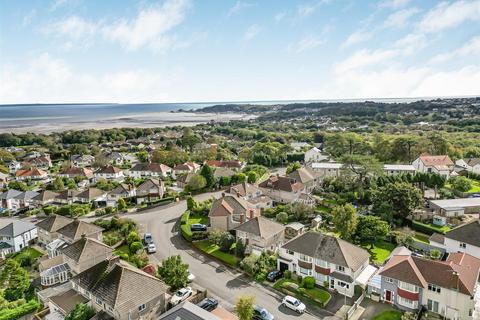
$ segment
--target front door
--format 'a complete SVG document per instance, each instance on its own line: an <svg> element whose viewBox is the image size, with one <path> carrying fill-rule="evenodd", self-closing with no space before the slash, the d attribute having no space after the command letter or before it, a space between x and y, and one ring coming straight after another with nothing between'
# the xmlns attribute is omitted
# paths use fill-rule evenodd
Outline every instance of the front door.
<svg viewBox="0 0 480 320"><path fill-rule="evenodd" d="M388 290L386 290L385 293L385 301L390 302L392 301L392 292Z"/></svg>
<svg viewBox="0 0 480 320"><path fill-rule="evenodd" d="M331 279L330 282L330 289L334 289L335 285L335 279Z"/></svg>

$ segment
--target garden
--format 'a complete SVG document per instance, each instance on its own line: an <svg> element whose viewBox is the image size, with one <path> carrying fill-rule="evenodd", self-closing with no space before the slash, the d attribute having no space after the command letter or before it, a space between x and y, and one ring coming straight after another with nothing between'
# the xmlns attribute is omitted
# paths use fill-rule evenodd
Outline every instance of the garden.
<svg viewBox="0 0 480 320"><path fill-rule="evenodd" d="M372 319L374 320L401 320L402 318L402 312L395 310L387 310L389 311L385 311L377 315Z"/></svg>
<svg viewBox="0 0 480 320"><path fill-rule="evenodd" d="M315 279L310 276L294 280L291 276L290 272L285 272L285 277L279 280L274 284L274 288L280 291L285 294L297 297L299 299L305 302L313 302L323 308L327 305L331 298L330 293L326 290L322 288L315 285Z"/></svg>
<svg viewBox="0 0 480 320"><path fill-rule="evenodd" d="M362 247L366 249L370 254L371 256L371 260L377 265L383 265L392 252L396 246L395 244L382 240L376 242L372 245L367 244L363 244Z"/></svg>

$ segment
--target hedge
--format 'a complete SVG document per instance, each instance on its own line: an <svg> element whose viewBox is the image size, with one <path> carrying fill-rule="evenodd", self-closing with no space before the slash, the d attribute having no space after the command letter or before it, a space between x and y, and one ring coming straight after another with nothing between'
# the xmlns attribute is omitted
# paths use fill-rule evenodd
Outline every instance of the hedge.
<svg viewBox="0 0 480 320"><path fill-rule="evenodd" d="M431 235L434 233L439 233L444 234L446 230L442 230L442 227L435 227L430 225L415 221L412 221L412 229L416 231L421 232L426 234Z"/></svg>
<svg viewBox="0 0 480 320"><path fill-rule="evenodd" d="M185 211L182 215L180 222L181 225L188 224L188 222L190 215L190 211L186 210L188 211Z"/></svg>
<svg viewBox="0 0 480 320"><path fill-rule="evenodd" d="M181 230L182 236L186 239L184 240L191 241L192 239L192 233L191 228L189 224L182 224L180 228L181 228Z"/></svg>
<svg viewBox="0 0 480 320"><path fill-rule="evenodd" d="M22 305L13 309L6 309L0 310L0 320L12 320L17 319L23 316L33 312L37 310L40 306L39 302L36 300L30 300L29 302Z"/></svg>

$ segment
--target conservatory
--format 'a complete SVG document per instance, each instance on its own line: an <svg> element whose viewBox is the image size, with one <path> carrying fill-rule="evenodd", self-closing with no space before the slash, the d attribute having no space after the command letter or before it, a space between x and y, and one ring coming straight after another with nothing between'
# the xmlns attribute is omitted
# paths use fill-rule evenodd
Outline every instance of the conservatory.
<svg viewBox="0 0 480 320"><path fill-rule="evenodd" d="M67 263L62 263L64 264L57 265L50 268L40 273L41 281L41 285L44 286L50 286L65 282L69 280L70 278L70 269Z"/></svg>

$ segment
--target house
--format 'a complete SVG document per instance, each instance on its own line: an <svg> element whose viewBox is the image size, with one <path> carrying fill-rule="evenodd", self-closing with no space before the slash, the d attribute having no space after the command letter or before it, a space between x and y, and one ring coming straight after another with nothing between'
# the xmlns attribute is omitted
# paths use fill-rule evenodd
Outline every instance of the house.
<svg viewBox="0 0 480 320"><path fill-rule="evenodd" d="M156 319L167 310L167 302L170 297L168 293L168 287L160 280L121 260L116 257L101 262L73 277L71 281L74 290L81 294L86 298L91 301L91 305L99 312L103 312L117 320Z"/></svg>
<svg viewBox="0 0 480 320"><path fill-rule="evenodd" d="M8 163L9 174L14 175L17 170L21 169L22 166L21 163L15 160L13 160Z"/></svg>
<svg viewBox="0 0 480 320"><path fill-rule="evenodd" d="M305 152L304 159L305 163L309 163L324 162L328 161L329 159L328 155L324 154L321 150L315 147L312 148Z"/></svg>
<svg viewBox="0 0 480 320"><path fill-rule="evenodd" d="M77 304L84 304L88 303L88 299L87 299L72 289L70 289L63 293L49 297L48 302L48 308L49 312L46 319L64 319L70 312L74 310Z"/></svg>
<svg viewBox="0 0 480 320"><path fill-rule="evenodd" d="M0 188L6 188L10 179L9 180L9 175L2 172L0 172Z"/></svg>
<svg viewBox="0 0 480 320"><path fill-rule="evenodd" d="M297 222L291 222L285 226L285 238L287 239L291 239L300 235L304 233L306 229L306 227L304 224Z"/></svg>
<svg viewBox="0 0 480 320"><path fill-rule="evenodd" d="M274 201L269 197L267 196L261 195L254 198L248 199L247 201L251 206L252 208L263 209L272 208L273 206Z"/></svg>
<svg viewBox="0 0 480 320"><path fill-rule="evenodd" d="M385 175L406 174L410 174L414 175L416 173L416 169L413 165L397 164L385 164L383 167Z"/></svg>
<svg viewBox="0 0 480 320"><path fill-rule="evenodd" d="M114 165L119 166L129 163L125 155L119 152L111 152L105 156L108 162Z"/></svg>
<svg viewBox="0 0 480 320"><path fill-rule="evenodd" d="M343 167L343 164L339 163L331 162L314 162L309 164L309 166L313 171L317 173L317 177L321 179L322 180L328 177L332 177L335 178L340 176L341 175L341 171Z"/></svg>
<svg viewBox="0 0 480 320"><path fill-rule="evenodd" d="M38 229L38 242L43 246L45 246L53 241L58 238L57 231L67 225L73 222L74 220L70 218L59 215L54 214L44 219L35 224Z"/></svg>
<svg viewBox="0 0 480 320"><path fill-rule="evenodd" d="M59 255L55 256L52 258L40 262L39 267L41 282L42 286L47 286L56 285L70 280L71 276L78 274L111 257L114 249L97 240L82 236L79 240L67 245L59 250Z"/></svg>
<svg viewBox="0 0 480 320"><path fill-rule="evenodd" d="M50 204L56 201L56 199L59 195L60 194L49 190L42 190L42 191L32 198L31 197L31 202L33 206L39 207L44 206L48 204Z"/></svg>
<svg viewBox="0 0 480 320"><path fill-rule="evenodd" d="M314 171L310 168L302 167L288 174L288 177L303 184L305 187L305 191L307 192L311 192L317 187L320 185L321 180L322 179L318 178L318 173Z"/></svg>
<svg viewBox="0 0 480 320"><path fill-rule="evenodd" d="M78 155L72 155L70 159L71 163L72 166L77 167L84 167L91 166L95 161L95 157L91 155L80 155L76 154Z"/></svg>
<svg viewBox="0 0 480 320"><path fill-rule="evenodd" d="M24 191L26 192L22 192L16 196L15 197L13 201L17 202L16 203L17 210L27 209L33 207L34 203L34 199L39 193L35 191Z"/></svg>
<svg viewBox="0 0 480 320"><path fill-rule="evenodd" d="M222 320L222 319L192 303L187 301L176 306L164 314L160 316L159 320Z"/></svg>
<svg viewBox="0 0 480 320"><path fill-rule="evenodd" d="M434 214L449 218L452 217L460 217L466 214L480 214L480 198L460 198L458 199L429 200L429 208L432 210Z"/></svg>
<svg viewBox="0 0 480 320"><path fill-rule="evenodd" d="M230 186L226 189L226 193L228 193L244 199L244 200L248 200L256 198L262 195L262 191L256 186L247 182L242 183Z"/></svg>
<svg viewBox="0 0 480 320"><path fill-rule="evenodd" d="M43 170L47 170L52 167L52 163L49 155L43 155L38 157L37 157L30 160L26 163L25 162L24 166L29 166L38 168Z"/></svg>
<svg viewBox="0 0 480 320"><path fill-rule="evenodd" d="M262 216L258 216L247 221L238 226L234 229L235 231L237 241L241 240L245 244L247 253L261 254L263 251L276 252L280 246L284 243L285 235L285 227L281 224L270 220Z"/></svg>
<svg viewBox="0 0 480 320"><path fill-rule="evenodd" d="M0 207L14 212L20 209L19 203L16 197L20 195L22 192L17 190L11 189L8 190L0 194Z"/></svg>
<svg viewBox="0 0 480 320"><path fill-rule="evenodd" d="M218 180L223 177L229 177L229 178L235 175L236 173L236 172L229 168L225 167L219 167L215 169L214 173L214 177L217 181Z"/></svg>
<svg viewBox="0 0 480 320"><path fill-rule="evenodd" d="M140 204L146 201L149 202L159 199L163 198L165 190L164 182L160 180L151 178L146 180L142 184L137 187L136 194L137 204Z"/></svg>
<svg viewBox="0 0 480 320"><path fill-rule="evenodd" d="M75 195L74 200L81 203L89 203L93 202L106 201L107 193L107 192L97 188L89 188Z"/></svg>
<svg viewBox="0 0 480 320"><path fill-rule="evenodd" d="M210 227L226 231L231 230L250 219L260 216L260 210L252 207L248 202L241 198L235 196L223 194L221 198L215 200L212 204L212 206L209 212Z"/></svg>
<svg viewBox="0 0 480 320"><path fill-rule="evenodd" d="M138 163L129 170L129 176L134 178L151 177L166 177L172 174L173 170L169 167L163 164L151 163Z"/></svg>
<svg viewBox="0 0 480 320"><path fill-rule="evenodd" d="M479 174L480 174L480 158L466 158L464 159L460 159L455 162L455 166L472 173Z"/></svg>
<svg viewBox="0 0 480 320"><path fill-rule="evenodd" d="M20 181L31 180L43 180L48 178L48 176L47 172L37 168L34 168L30 169L20 169L15 172L15 176L16 180Z"/></svg>
<svg viewBox="0 0 480 320"><path fill-rule="evenodd" d="M57 175L61 177L71 178L73 179L78 177L82 178L89 179L93 178L93 172L91 169L80 167L69 167L71 168L67 168Z"/></svg>
<svg viewBox="0 0 480 320"><path fill-rule="evenodd" d="M424 173L436 173L441 175L447 179L454 168L454 163L448 155L421 155L420 157L413 161L412 165L415 167L416 171Z"/></svg>
<svg viewBox="0 0 480 320"><path fill-rule="evenodd" d="M305 189L305 187L302 183L298 182L294 179L287 177L276 175L272 175L266 180L262 182L258 185L263 194L268 196L276 202L281 203L289 203L295 201Z"/></svg>
<svg viewBox="0 0 480 320"><path fill-rule="evenodd" d="M14 252L18 252L29 245L37 239L37 227L32 223L19 220L5 220L0 222L1 229L0 230L0 257L4 259L6 254Z"/></svg>
<svg viewBox="0 0 480 320"><path fill-rule="evenodd" d="M69 244L74 242L79 239L83 236L101 241L102 241L102 233L103 229L93 224L78 220L75 220L70 223L58 229L57 232L60 239Z"/></svg>
<svg viewBox="0 0 480 320"><path fill-rule="evenodd" d="M244 163L238 160L207 160L205 163L209 166L217 168L229 168L236 171L240 170L244 167Z"/></svg>
<svg viewBox="0 0 480 320"><path fill-rule="evenodd" d="M185 188L188 184L190 180L195 174L196 173L190 172L185 174L180 174L177 178L177 179L176 183L178 188Z"/></svg>
<svg viewBox="0 0 480 320"><path fill-rule="evenodd" d="M314 277L318 285L325 286L351 298L354 294L354 288L356 280L369 265L370 254L364 249L341 239L316 232L306 232L291 240L282 246L279 252L278 263L278 269L283 271L288 270L301 276L310 276Z"/></svg>
<svg viewBox="0 0 480 320"><path fill-rule="evenodd" d="M464 252L477 258L480 259L480 221L479 219L459 226L449 231L444 235L435 234L430 237L429 241L430 245L443 249L448 253L455 252Z"/></svg>
<svg viewBox="0 0 480 320"><path fill-rule="evenodd" d="M68 189L70 190L66 190L59 192L59 193L55 200L55 202L59 203L60 204L72 204L75 200L76 202L76 196L82 192L80 191L74 190Z"/></svg>
<svg viewBox="0 0 480 320"><path fill-rule="evenodd" d="M124 176L123 170L111 165L107 165L99 169L99 170L95 171L94 176L95 180L98 181L99 179L112 180L120 181L123 180Z"/></svg>
<svg viewBox="0 0 480 320"><path fill-rule="evenodd" d="M119 200L122 199L127 199L132 198L136 196L136 190L134 186L133 185L121 183L107 194L107 198L106 202L107 206L116 207Z"/></svg>
<svg viewBox="0 0 480 320"><path fill-rule="evenodd" d="M387 264L379 271L381 300L407 311L417 311L424 305L429 312L438 314L448 319L473 319L472 316L476 301L475 296L480 269L480 259L474 257L465 253L451 253L445 261L434 260L416 257L408 254L399 254L391 257Z"/></svg>
<svg viewBox="0 0 480 320"><path fill-rule="evenodd" d="M194 162L185 162L184 164L180 164L174 167L174 169L173 169L175 174L194 173L198 171L199 170L201 166L198 164Z"/></svg>
<svg viewBox="0 0 480 320"><path fill-rule="evenodd" d="M296 202L304 204L311 207L315 207L317 202L314 196L310 195L312 194L303 193L299 194L301 195L294 201Z"/></svg>

